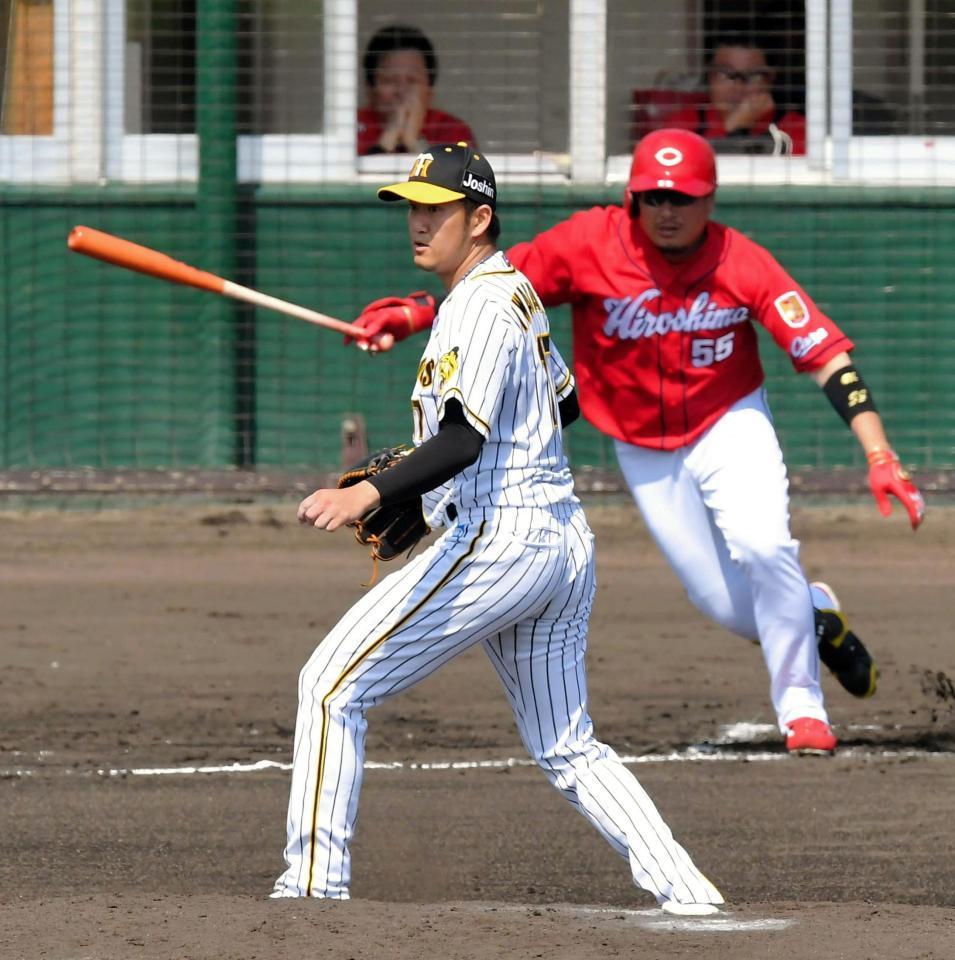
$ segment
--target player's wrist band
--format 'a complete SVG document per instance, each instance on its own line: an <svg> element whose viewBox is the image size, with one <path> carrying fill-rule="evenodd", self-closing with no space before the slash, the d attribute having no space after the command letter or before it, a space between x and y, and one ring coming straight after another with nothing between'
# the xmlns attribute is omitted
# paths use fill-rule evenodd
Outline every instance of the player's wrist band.
<svg viewBox="0 0 955 960"><path fill-rule="evenodd" d="M875 447L866 452L867 461L870 466L897 461L898 457L892 449L881 447Z"/></svg>
<svg viewBox="0 0 955 960"><path fill-rule="evenodd" d="M410 294L405 298L406 304L401 307L410 335L431 327L437 314L439 305L443 297L439 300L426 291L419 291ZM421 310L413 310L411 306L407 305L409 301Z"/></svg>
<svg viewBox="0 0 955 960"><path fill-rule="evenodd" d="M855 416L865 412L878 412L869 389L854 366L850 364L841 368L831 375L823 387L823 391L836 411L848 425Z"/></svg>

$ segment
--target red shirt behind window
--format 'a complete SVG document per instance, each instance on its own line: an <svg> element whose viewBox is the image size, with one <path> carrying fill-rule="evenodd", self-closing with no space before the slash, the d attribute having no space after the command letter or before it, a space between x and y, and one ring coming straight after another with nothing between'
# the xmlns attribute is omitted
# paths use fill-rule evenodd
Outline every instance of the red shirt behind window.
<svg viewBox="0 0 955 960"><path fill-rule="evenodd" d="M721 114L711 106L699 109L695 106L691 106L667 116L665 126L695 131L708 140L724 139L729 136L726 132ZM780 115L776 112L771 111L761 117L745 131L750 136L760 136L766 133L772 123L791 138L793 146L792 155L804 155L806 147L806 121L802 114L791 111Z"/></svg>
<svg viewBox="0 0 955 960"><path fill-rule="evenodd" d="M439 143L454 143L462 141L476 146L476 140L469 126L458 118L450 114L432 108L427 111L421 130L421 137L430 144ZM384 118L375 110L369 107L361 107L358 112L357 139L357 154L361 156L373 153L384 127ZM394 151L417 153L417 145L406 145L407 151Z"/></svg>

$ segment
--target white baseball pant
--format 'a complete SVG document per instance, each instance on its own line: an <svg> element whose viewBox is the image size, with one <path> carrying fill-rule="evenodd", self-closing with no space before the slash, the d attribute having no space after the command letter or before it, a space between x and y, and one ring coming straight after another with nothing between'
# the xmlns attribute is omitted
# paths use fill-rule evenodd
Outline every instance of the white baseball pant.
<svg viewBox="0 0 955 960"><path fill-rule="evenodd" d="M737 402L693 444L669 452L615 442L620 468L649 530L683 584L690 600L707 616L737 635L759 641L770 677L770 694L781 732L791 720L807 716L828 722L819 677L820 671L811 592L798 558L799 545L790 532L787 472L762 387Z"/></svg>
<svg viewBox="0 0 955 960"><path fill-rule="evenodd" d="M277 881L272 896L349 898L350 863L348 846L356 820L363 765L367 709L418 682L474 643L481 643L501 679L526 748L550 780L630 864L634 882L661 901L721 903L723 898L674 838L649 797L611 748L595 739L588 711L584 659L587 629L595 587L592 534L577 502L541 508L507 508L467 513L430 548L369 591L330 632L301 671L285 855L287 868Z"/></svg>

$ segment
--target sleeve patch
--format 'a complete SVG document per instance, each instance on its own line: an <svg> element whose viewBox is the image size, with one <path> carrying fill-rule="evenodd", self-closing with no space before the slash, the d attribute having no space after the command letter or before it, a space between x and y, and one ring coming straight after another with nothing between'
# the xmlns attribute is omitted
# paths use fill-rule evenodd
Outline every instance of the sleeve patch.
<svg viewBox="0 0 955 960"><path fill-rule="evenodd" d="M437 384L439 393L443 394L445 390L456 378L459 368L459 348L455 347L440 357L438 364L438 382Z"/></svg>
<svg viewBox="0 0 955 960"><path fill-rule="evenodd" d="M774 300L774 305L781 318L791 328L798 329L806 325L809 321L809 311L799 293L794 290L783 294Z"/></svg>

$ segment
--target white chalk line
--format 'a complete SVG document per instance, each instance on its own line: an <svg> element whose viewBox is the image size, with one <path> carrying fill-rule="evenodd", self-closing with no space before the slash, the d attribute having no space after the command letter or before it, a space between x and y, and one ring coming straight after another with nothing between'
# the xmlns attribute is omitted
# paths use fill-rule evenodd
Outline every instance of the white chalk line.
<svg viewBox="0 0 955 960"><path fill-rule="evenodd" d="M773 724L741 722L722 726L719 735L714 741L662 753L619 756L624 765L688 762L772 762L792 759L783 751L740 749L744 745L758 744L771 736L778 736L777 729ZM287 772L292 769L292 763L262 759L255 761L208 765L185 765L161 767L62 769L61 774L75 776L94 775L100 777L209 775L253 773L271 770ZM436 771L485 770L532 767L537 765L528 757L509 757L499 759L418 761L365 761L364 770L429 772ZM838 759L897 759L902 758L955 759L955 753L913 749L882 749L874 747L839 748ZM51 773L51 767L43 768L0 768L0 778L24 778ZM886 731L885 727L870 725L851 725L843 728L848 731ZM41 751L40 756L52 756L52 751Z"/></svg>
<svg viewBox="0 0 955 960"><path fill-rule="evenodd" d="M778 918L743 918L734 916L730 909L713 916L693 918L680 918L667 915L657 908L635 910L631 909L562 905L533 908L534 912L544 915L555 914L571 917L598 916L611 920L618 919L644 929L662 932L701 932L710 933L751 932L774 932L783 930L793 925L795 920ZM527 912L528 907L509 906L495 907L495 912Z"/></svg>

